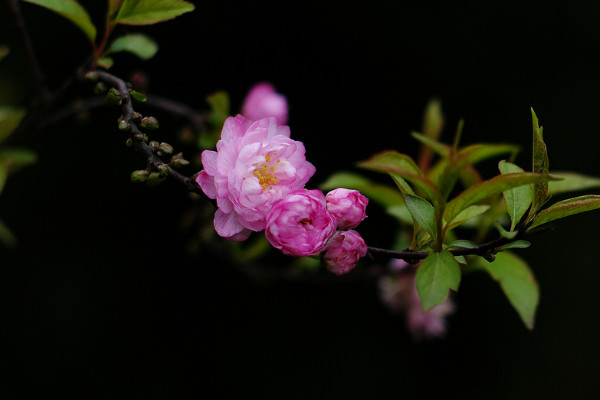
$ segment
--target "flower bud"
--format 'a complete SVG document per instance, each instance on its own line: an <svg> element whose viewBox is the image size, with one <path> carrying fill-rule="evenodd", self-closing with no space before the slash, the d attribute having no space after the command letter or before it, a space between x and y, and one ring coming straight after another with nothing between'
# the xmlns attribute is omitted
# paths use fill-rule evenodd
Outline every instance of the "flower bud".
<svg viewBox="0 0 600 400"><path fill-rule="evenodd" d="M158 147L159 150L165 154L167 154L169 155L173 153L173 148L170 144L163 142L162 141Z"/></svg>
<svg viewBox="0 0 600 400"><path fill-rule="evenodd" d="M132 172L131 177L131 181L134 182L145 182L149 176L150 172L146 170L137 170Z"/></svg>
<svg viewBox="0 0 600 400"><path fill-rule="evenodd" d="M326 196L327 210L337 219L338 229L342 230L346 230L354 228L360 224L360 222L366 218L366 207L368 203L368 199L357 190L352 190L341 188L330 191Z"/></svg>
<svg viewBox="0 0 600 400"><path fill-rule="evenodd" d="M164 181L164 177L160 177L162 176L157 172L151 172L148 176L145 182L148 186L153 187L154 187L158 185Z"/></svg>
<svg viewBox="0 0 600 400"><path fill-rule="evenodd" d="M105 93L107 90L106 84L103 82L97 82L93 89L94 93L99 95L100 94Z"/></svg>
<svg viewBox="0 0 600 400"><path fill-rule="evenodd" d="M123 100L122 96L116 88L112 87L113 88L110 88L107 94L107 102L112 105L116 105L119 106L122 104Z"/></svg>
<svg viewBox="0 0 600 400"><path fill-rule="evenodd" d="M331 272L337 275L345 274L351 271L355 267L358 260L367 254L367 245L359 233L353 230L347 231L339 231L333 236L327 242L323 256L327 269Z"/></svg>
<svg viewBox="0 0 600 400"><path fill-rule="evenodd" d="M141 127L150 130L155 130L159 128L159 124L157 119L155 117L149 116L147 117L142 118L141 123L140 122Z"/></svg>
<svg viewBox="0 0 600 400"><path fill-rule="evenodd" d="M130 123L126 121L121 119L120 121L119 119L118 129L122 131L128 131L131 129L131 125Z"/></svg>
<svg viewBox="0 0 600 400"><path fill-rule="evenodd" d="M167 164L163 164L158 167L159 176L160 175L161 177L165 177L169 175L170 171L170 169L168 165Z"/></svg>
<svg viewBox="0 0 600 400"><path fill-rule="evenodd" d="M132 121L136 123L140 123L142 120L143 116L139 112L135 112L135 110L132 114Z"/></svg>
<svg viewBox="0 0 600 400"><path fill-rule="evenodd" d="M282 95L277 93L271 84L264 82L256 85L250 90L244 101L242 109L242 114L249 119L255 121L268 117L274 117L277 121L277 125L285 125L288 118L288 107L286 98Z"/></svg>

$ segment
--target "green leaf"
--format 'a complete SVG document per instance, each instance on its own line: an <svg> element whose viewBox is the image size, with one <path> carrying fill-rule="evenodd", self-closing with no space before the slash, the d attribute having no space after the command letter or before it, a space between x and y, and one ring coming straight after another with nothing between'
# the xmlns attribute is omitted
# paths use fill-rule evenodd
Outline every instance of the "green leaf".
<svg viewBox="0 0 600 400"><path fill-rule="evenodd" d="M22 108L15 108L8 106L0 106L0 143L4 141L19 125L26 114L26 110Z"/></svg>
<svg viewBox="0 0 600 400"><path fill-rule="evenodd" d="M8 247L12 247L16 246L17 242L17 240L13 233L11 231L7 226L1 219L0 221L0 240L4 245Z"/></svg>
<svg viewBox="0 0 600 400"><path fill-rule="evenodd" d="M213 124L222 126L227 117L230 116L230 100L229 96L226 92L222 91L218 91L206 97L206 102L210 105L212 113L211 118Z"/></svg>
<svg viewBox="0 0 600 400"><path fill-rule="evenodd" d="M0 192L2 192L6 183L6 182L8 175L8 168L4 164L0 164Z"/></svg>
<svg viewBox="0 0 600 400"><path fill-rule="evenodd" d="M143 102L147 101L147 98L145 94L138 92L134 90L130 90L130 94L132 98L138 101Z"/></svg>
<svg viewBox="0 0 600 400"><path fill-rule="evenodd" d="M505 201L507 211L511 219L511 226L510 230L513 231L517 223L519 223L522 218L528 210L533 200L533 192L530 185L523 185L503 192L503 196ZM499 164L499 169L502 174L519 173L525 172L524 170L516 165L502 160Z"/></svg>
<svg viewBox="0 0 600 400"><path fill-rule="evenodd" d="M502 251L515 248L520 249L526 248L530 247L531 243L527 241L523 240L517 240L515 241L507 244L503 246L498 251Z"/></svg>
<svg viewBox="0 0 600 400"><path fill-rule="evenodd" d="M500 223L496 222L494 225L498 231L501 237L506 239L511 240L515 238L519 232L517 231L507 231Z"/></svg>
<svg viewBox="0 0 600 400"><path fill-rule="evenodd" d="M473 249L478 247L479 246L475 243L471 241L467 240L457 240L449 244L446 248L446 250L457 249L461 248L468 249Z"/></svg>
<svg viewBox="0 0 600 400"><path fill-rule="evenodd" d="M490 207L489 205L471 205L463 210L449 223L448 222L443 230L448 231L486 212Z"/></svg>
<svg viewBox="0 0 600 400"><path fill-rule="evenodd" d="M461 153L468 154L470 164L476 164L485 160L507 154L516 155L520 149L519 146L511 144L496 143L494 144L476 144L468 146L460 150Z"/></svg>
<svg viewBox="0 0 600 400"><path fill-rule="evenodd" d="M554 220L580 213L594 210L600 208L600 195L585 195L561 201L554 204L538 213L533 220L531 227L531 229Z"/></svg>
<svg viewBox="0 0 600 400"><path fill-rule="evenodd" d="M96 28L93 24L89 15L85 9L75 0L23 0L23 1L45 7L66 18L76 25L87 36L91 43L94 43L96 38Z"/></svg>
<svg viewBox="0 0 600 400"><path fill-rule="evenodd" d="M132 33L120 37L113 41L111 45L108 49L105 54L120 52L128 52L135 55L143 60L147 60L153 57L158 52L158 45L154 40L143 34L139 33Z"/></svg>
<svg viewBox="0 0 600 400"><path fill-rule="evenodd" d="M501 252L496 255L496 259L491 263L480 263L496 281L498 281L503 291L512 305L518 313L528 329L533 329L536 309L539 301L539 290L538 285L533 275L526 262L512 253L508 252Z"/></svg>
<svg viewBox="0 0 600 400"><path fill-rule="evenodd" d="M115 15L118 11L123 2L123 0L108 0L107 18L108 22L114 20Z"/></svg>
<svg viewBox="0 0 600 400"><path fill-rule="evenodd" d="M320 189L325 190L330 190L341 187L349 189L359 190L364 195L368 198L384 207L389 214L408 224L412 224L412 217L405 205L402 194L396 190L388 186L379 184L372 182L364 177L351 172L341 171L332 175L324 182L320 185Z"/></svg>
<svg viewBox="0 0 600 400"><path fill-rule="evenodd" d="M540 174L547 174L549 171L549 160L546 146L543 139L543 128L539 126L538 119L532 107L531 109L533 130L533 161L532 172ZM530 215L533 215L545 202L547 198L548 186L548 182L538 182L533 184L533 196L532 207Z"/></svg>
<svg viewBox="0 0 600 400"><path fill-rule="evenodd" d="M437 237L437 231L435 213L434 207L428 202L420 197L409 194L405 194L404 199L406 206L410 213L419 224L421 226L427 231L432 239Z"/></svg>
<svg viewBox="0 0 600 400"><path fill-rule="evenodd" d="M552 172L551 175L561 180L549 181L548 184L548 195L554 195L567 192L578 191L594 188L600 188L600 178L569 172Z"/></svg>
<svg viewBox="0 0 600 400"><path fill-rule="evenodd" d="M443 301L447 297L449 289L457 291L461 278L460 267L452 254L447 251L443 251L439 253L431 252L421 263L416 274L416 285L418 294L422 303L423 309L425 312Z"/></svg>
<svg viewBox="0 0 600 400"><path fill-rule="evenodd" d="M0 164L6 167L9 173L13 173L22 168L33 164L37 161L37 157L35 153L29 149L17 148L8 148L0 151Z"/></svg>
<svg viewBox="0 0 600 400"><path fill-rule="evenodd" d="M186 1L180 0L124 0L123 3L116 16L114 22L118 24L137 25L147 25L169 20L195 9L194 5Z"/></svg>
<svg viewBox="0 0 600 400"><path fill-rule="evenodd" d="M105 57L107 56L98 58L96 62L98 66L108 70L109 69L114 65L114 59L110 57Z"/></svg>
<svg viewBox="0 0 600 400"><path fill-rule="evenodd" d="M412 190L408 186L404 180L408 181L423 192L433 204L437 208L445 204L445 202L436 186L430 180L424 176L422 172L410 156L394 151L385 151L375 155L369 159L358 163L359 167L380 172L388 173L395 181L402 192L412 194Z"/></svg>
<svg viewBox="0 0 600 400"><path fill-rule="evenodd" d="M444 123L444 118L441 109L441 102L437 99L433 99L428 102L425 111L423 121L423 134L427 137L436 140L440 137L441 133Z"/></svg>
<svg viewBox="0 0 600 400"><path fill-rule="evenodd" d="M552 179L550 176L524 172L526 173L515 173L500 175L472 186L468 188L447 204L444 215L444 219L452 221L458 214L467 207L491 196L495 195L512 188L533 183L545 181Z"/></svg>
<svg viewBox="0 0 600 400"><path fill-rule="evenodd" d="M8 46L4 45L0 45L0 61L6 57L10 52L10 50Z"/></svg>
<svg viewBox="0 0 600 400"><path fill-rule="evenodd" d="M421 133L415 132L411 132L411 136L416 139L439 155L445 158L449 157L450 151L450 146L449 146Z"/></svg>

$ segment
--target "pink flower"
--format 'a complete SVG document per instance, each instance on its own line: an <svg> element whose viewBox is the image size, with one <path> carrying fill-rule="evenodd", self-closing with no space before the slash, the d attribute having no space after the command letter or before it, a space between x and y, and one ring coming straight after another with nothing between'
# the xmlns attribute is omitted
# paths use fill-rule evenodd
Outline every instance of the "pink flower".
<svg viewBox="0 0 600 400"><path fill-rule="evenodd" d="M415 270L407 272L403 271L396 276L386 276L379 281L380 296L382 300L392 311L405 313L407 327L412 336L417 340L424 338L431 338L444 336L446 332L446 317L453 312L455 307L451 299L447 298L441 303L435 306L428 311L424 312L416 289L415 278Z"/></svg>
<svg viewBox="0 0 600 400"><path fill-rule="evenodd" d="M279 249L285 254L297 257L314 255L319 253L323 250L328 239L335 233L336 225L335 219L327 212L325 198L322 192L318 190L308 190L304 189L290 193L275 203L267 215L265 235L267 239L274 247Z"/></svg>
<svg viewBox="0 0 600 400"><path fill-rule="evenodd" d="M357 190L351 190L342 188L338 188L331 191L326 195L327 209L331 213L336 217L338 224L338 229L345 230L354 228L360 224L360 222L366 218L366 207L368 203L368 199Z"/></svg>
<svg viewBox="0 0 600 400"><path fill-rule="evenodd" d="M349 272L355 267L358 260L366 255L367 251L367 247L365 242L359 233L353 230L347 231L339 231L327 242L323 258L329 271L337 275L345 274Z"/></svg>
<svg viewBox="0 0 600 400"><path fill-rule="evenodd" d="M245 240L252 231L260 231L264 229L267 212L272 208L275 202L291 192L303 188L315 171L315 167L305 159L305 149L303 143L290 139L290 127L277 125L275 118L266 118L253 122L239 115L234 118L230 116L225 122L216 152L207 150L202 153L202 161L204 168L196 177L197 182L208 197L216 200L218 208L215 214L215 229L219 235L234 240Z"/></svg>
<svg viewBox="0 0 600 400"><path fill-rule="evenodd" d="M286 99L283 95L276 93L274 87L268 83L264 82L255 85L248 93L244 101L242 109L242 114L247 118L254 121L268 117L274 117L279 125L286 125L288 116L288 107Z"/></svg>

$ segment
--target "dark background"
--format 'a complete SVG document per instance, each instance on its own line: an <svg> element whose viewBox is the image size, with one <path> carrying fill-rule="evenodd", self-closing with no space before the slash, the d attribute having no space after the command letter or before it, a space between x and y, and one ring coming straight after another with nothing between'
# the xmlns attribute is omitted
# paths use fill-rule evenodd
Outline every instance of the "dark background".
<svg viewBox="0 0 600 400"><path fill-rule="evenodd" d="M143 161L125 147L116 128L117 109L96 109L87 125L68 120L14 142L36 150L40 162L12 176L1 196L0 215L20 239L18 248L0 250L0 396L4 399L38 398L85 399L186 399L207 398L314 399L461 398L512 399L595 398L599 390L599 264L597 260L599 214L572 217L519 253L531 264L542 289L535 331L527 331L496 284L484 274L464 278L446 339L415 344L404 328L404 322L380 306L374 281L313 284L286 282L256 284L217 258L187 256L180 218L194 204L181 187L170 181L153 190L129 183L129 172L143 167ZM199 1L194 12L157 26L122 29L145 32L159 42L162 50L148 63L120 54L113 72L124 77L140 67L150 76L150 92L177 99L201 110L206 95L219 89L228 91L237 110L250 85L268 79L289 99L292 136L306 144L308 159L317 166L314 187L336 169L352 169L354 162L389 147L415 156L418 148L408 133L420 128L423 108L432 96L441 99L447 123L445 137L448 141L459 118L465 118L464 143L517 141L524 148L516 162L529 165L532 105L543 125L552 169L600 175L598 124L600 5L594 1L570 2L554 7L545 2L408 2L375 0L362 2L308 1L297 3ZM88 49L84 37L65 20L31 4L21 6L50 87L55 87L85 59ZM0 43L10 44L13 53L0 63L1 102L25 102L32 90L5 1L0 8ZM372 245L388 245L384 221L374 208L360 230ZM82 1L100 26L105 2ZM161 119L161 135L175 135L179 121Z"/></svg>

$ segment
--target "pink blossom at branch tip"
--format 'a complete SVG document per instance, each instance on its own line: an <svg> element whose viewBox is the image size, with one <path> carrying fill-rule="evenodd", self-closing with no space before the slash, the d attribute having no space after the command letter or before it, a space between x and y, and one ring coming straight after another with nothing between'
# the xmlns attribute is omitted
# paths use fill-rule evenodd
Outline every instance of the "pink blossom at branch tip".
<svg viewBox="0 0 600 400"><path fill-rule="evenodd" d="M336 220L326 209L325 197L321 191L304 189L292 192L275 203L267 215L265 234L267 239L275 248L279 249L285 254L297 257L314 255L320 253L324 248L329 238L335 233L336 225Z"/></svg>
<svg viewBox="0 0 600 400"><path fill-rule="evenodd" d="M286 98L282 95L276 92L273 86L265 81L252 87L245 98L242 109L242 114L247 118L251 120L257 120L268 117L274 117L279 125L286 125L288 117L288 106Z"/></svg>
<svg viewBox="0 0 600 400"><path fill-rule="evenodd" d="M446 317L454 312L455 306L450 298L446 298L443 302L424 312L416 289L415 278L415 272L402 272L395 276L386 276L379 280L380 297L383 303L389 307L392 311L404 313L407 327L412 336L417 340L424 338L430 339L446 335Z"/></svg>
<svg viewBox="0 0 600 400"><path fill-rule="evenodd" d="M326 196L327 208L330 213L332 213L337 220L338 228L342 230L352 229L359 225L366 217L366 207L368 203L368 199L358 191L342 188L331 190Z"/></svg>
<svg viewBox="0 0 600 400"><path fill-rule="evenodd" d="M353 230L346 231L338 231L329 240L326 245L323 258L329 271L337 275L345 274L351 271L355 267L358 260L367 254L367 245L359 233Z"/></svg>
<svg viewBox="0 0 600 400"><path fill-rule="evenodd" d="M240 115L226 119L221 136L216 146L217 151L206 150L201 154L204 169L196 176L196 181L207 196L216 200L218 208L214 221L216 231L221 236L235 241L245 240L252 231L262 231L265 227L265 218L274 203L291 192L303 188L315 171L315 167L305 159L305 149L303 143L290 139L289 126L279 126L274 117L266 118L253 122Z"/></svg>

